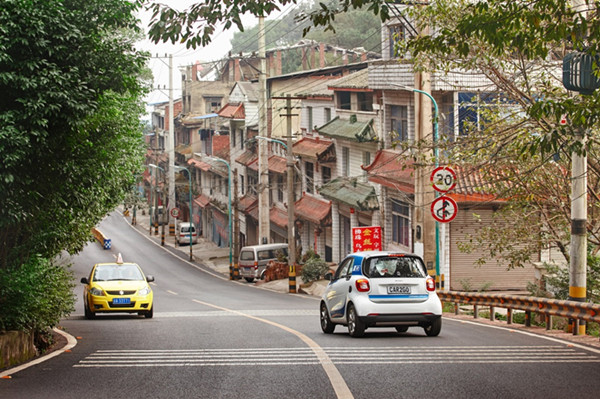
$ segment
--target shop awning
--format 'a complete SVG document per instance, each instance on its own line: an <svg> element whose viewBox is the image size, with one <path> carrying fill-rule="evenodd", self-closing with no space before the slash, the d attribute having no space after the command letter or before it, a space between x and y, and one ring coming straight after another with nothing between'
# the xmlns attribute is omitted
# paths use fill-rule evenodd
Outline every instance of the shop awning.
<svg viewBox="0 0 600 399"><path fill-rule="evenodd" d="M374 160L370 165L361 167L367 172L369 182L377 183L389 188L396 189L409 194L414 194L414 176L413 161L409 161L402 159L401 154L398 152L387 150L381 150L376 155Z"/></svg>
<svg viewBox="0 0 600 399"><path fill-rule="evenodd" d="M300 219L306 220L318 225L327 226L331 224L331 201L324 200L305 193L299 200L295 202L294 210L296 216Z"/></svg>
<svg viewBox="0 0 600 399"><path fill-rule="evenodd" d="M346 204L360 211L370 211L379 209L378 199L374 187L367 183L360 182L357 178L337 178L320 187L319 193L324 197L328 199Z"/></svg>

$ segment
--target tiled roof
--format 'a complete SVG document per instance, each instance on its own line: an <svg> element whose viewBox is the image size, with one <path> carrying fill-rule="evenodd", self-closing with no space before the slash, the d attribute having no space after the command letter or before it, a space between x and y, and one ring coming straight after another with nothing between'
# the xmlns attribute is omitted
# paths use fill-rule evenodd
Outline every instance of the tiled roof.
<svg viewBox="0 0 600 399"><path fill-rule="evenodd" d="M251 151L247 150L238 157L235 161L245 166L249 165L257 159L257 154Z"/></svg>
<svg viewBox="0 0 600 399"><path fill-rule="evenodd" d="M238 119L245 119L245 109L243 103L238 104L227 104L218 111L219 116L227 118Z"/></svg>
<svg viewBox="0 0 600 399"><path fill-rule="evenodd" d="M333 142L329 140L317 137L313 138L309 137L304 137L292 145L292 151L294 155L316 159L321 162L330 162L335 161L335 151L333 151Z"/></svg>
<svg viewBox="0 0 600 399"><path fill-rule="evenodd" d="M204 195L199 195L194 199L194 203L203 208L205 208L209 203L210 205L210 198Z"/></svg>
<svg viewBox="0 0 600 399"><path fill-rule="evenodd" d="M288 222L288 216L287 212L275 206L272 206L269 213L270 215L270 221L282 228L287 228Z"/></svg>
<svg viewBox="0 0 600 399"><path fill-rule="evenodd" d="M238 202L238 206L241 211L245 212L252 208L252 207L256 207L258 202L257 197L254 196L250 194L247 194L240 198Z"/></svg>
<svg viewBox="0 0 600 399"><path fill-rule="evenodd" d="M360 182L355 178L345 178L341 177L333 180L322 186L318 191L322 196L331 200L344 203L352 207L362 211L368 211L380 209L374 187L367 183Z"/></svg>
<svg viewBox="0 0 600 399"><path fill-rule="evenodd" d="M453 198L457 203L474 202L491 202L498 201L502 202L506 200L499 197L494 193L494 189L487 179L483 177L482 172L479 168L454 165L450 167L456 172L457 178L456 186L452 190L445 194L446 195ZM498 176L498 180L502 180L502 176Z"/></svg>
<svg viewBox="0 0 600 399"><path fill-rule="evenodd" d="M275 173L283 174L286 172L287 164L286 159L280 156L272 155L268 160L268 170ZM258 171L258 157L246 166L251 170Z"/></svg>
<svg viewBox="0 0 600 399"><path fill-rule="evenodd" d="M209 171L211 167L211 165L207 163L200 160L194 159L192 158L187 161L188 165L191 165L198 169L200 169L203 171Z"/></svg>
<svg viewBox="0 0 600 399"><path fill-rule="evenodd" d="M295 202L294 208L295 214L298 218L306 220L318 225L331 225L331 201L324 200L305 193L299 200Z"/></svg>
<svg viewBox="0 0 600 399"><path fill-rule="evenodd" d="M414 194L414 175L413 162L404 160L399 152L388 150L381 150L376 155L374 160L370 165L361 167L367 172L369 181L380 184L393 189L397 189L406 193Z"/></svg>
<svg viewBox="0 0 600 399"><path fill-rule="evenodd" d="M349 89L369 89L368 80L368 68L366 68L355 72L336 80L329 85L330 89L340 90Z"/></svg>
<svg viewBox="0 0 600 399"><path fill-rule="evenodd" d="M369 142L376 141L376 134L372 126L373 118L366 122L359 122L353 114L350 120L343 120L338 117L333 119L324 125L316 129L319 133L330 137L361 142Z"/></svg>

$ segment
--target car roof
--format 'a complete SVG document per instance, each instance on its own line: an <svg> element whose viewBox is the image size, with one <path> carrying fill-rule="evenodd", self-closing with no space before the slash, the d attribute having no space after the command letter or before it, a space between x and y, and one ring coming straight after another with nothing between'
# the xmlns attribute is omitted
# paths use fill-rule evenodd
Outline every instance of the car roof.
<svg viewBox="0 0 600 399"><path fill-rule="evenodd" d="M266 248L272 247L271 248L283 247L287 247L289 245L286 243L272 243L268 244L264 244L248 246L243 247L242 250L248 250Z"/></svg>
<svg viewBox="0 0 600 399"><path fill-rule="evenodd" d="M94 267L101 266L114 266L118 267L126 265L134 265L139 267L139 265L135 263L131 262L120 263L112 262L107 262L105 263L98 263L94 265Z"/></svg>
<svg viewBox="0 0 600 399"><path fill-rule="evenodd" d="M379 256L397 255L416 256L415 254L403 251L360 251L362 252L357 252L349 254L348 256L351 256L355 258L362 258L362 259Z"/></svg>

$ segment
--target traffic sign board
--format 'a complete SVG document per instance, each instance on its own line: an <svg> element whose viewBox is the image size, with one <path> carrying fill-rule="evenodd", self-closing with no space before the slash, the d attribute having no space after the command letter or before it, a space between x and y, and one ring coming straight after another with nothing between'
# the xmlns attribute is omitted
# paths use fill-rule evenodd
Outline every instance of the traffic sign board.
<svg viewBox="0 0 600 399"><path fill-rule="evenodd" d="M431 207L431 211L433 216L435 220L442 223L446 223L452 221L456 217L458 209L457 203L451 198L446 196L441 196L433 201Z"/></svg>
<svg viewBox="0 0 600 399"><path fill-rule="evenodd" d="M455 187L457 180L456 174L453 169L447 166L440 166L433 170L430 177L430 180L435 190L442 193L446 193Z"/></svg>
<svg viewBox="0 0 600 399"><path fill-rule="evenodd" d="M175 207L171 209L170 213L173 218L177 219L179 217L180 213L180 209L176 207Z"/></svg>

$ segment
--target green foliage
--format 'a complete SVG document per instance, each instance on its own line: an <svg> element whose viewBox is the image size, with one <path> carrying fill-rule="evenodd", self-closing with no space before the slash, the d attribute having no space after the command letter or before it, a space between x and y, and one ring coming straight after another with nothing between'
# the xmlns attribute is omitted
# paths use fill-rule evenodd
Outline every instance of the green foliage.
<svg viewBox="0 0 600 399"><path fill-rule="evenodd" d="M26 264L0 269L0 330L19 330L42 331L54 326L65 316L74 310L75 298L72 291L74 286L72 282L73 274L67 267L55 265L51 262L39 256L32 256Z"/></svg>
<svg viewBox="0 0 600 399"><path fill-rule="evenodd" d="M174 9L160 2L145 0L137 0L138 4L144 5L153 10L153 16L150 27L149 34L150 39L156 43L160 41L173 43L184 42L188 48L195 48L208 45L211 41L211 37L221 23L226 30L235 25L241 31L245 30L240 16L246 14L267 17L270 13L292 3L297 5L298 0L236 0L224 2L220 0L201 0L187 9L182 11ZM340 14L365 7L367 11L385 21L390 18L391 10L386 0L338 0L327 3L320 2L315 8L300 13L296 18L296 22L302 26L303 36L307 35L312 26L325 28L325 31L336 32L335 19Z"/></svg>
<svg viewBox="0 0 600 399"><path fill-rule="evenodd" d="M120 203L133 183L133 173L138 172L143 159L142 130L139 118L144 112L142 99L145 89L139 77L144 71L145 57L134 49L134 42L138 29L134 15L135 5L127 0L52 1L32 0L4 0L0 12L0 108L0 200L0 269L24 262L34 253L50 259L64 249L72 253L81 249L90 236L90 229L108 212Z"/></svg>
<svg viewBox="0 0 600 399"><path fill-rule="evenodd" d="M545 290L535 286L528 286L529 291L534 295L545 297L552 297L559 299L565 300L569 298L570 275L569 267L558 267L554 265L546 265L547 274L545 278ZM586 296L587 300L596 303L600 303L600 256L593 254L593 249L588 247L586 282Z"/></svg>
<svg viewBox="0 0 600 399"><path fill-rule="evenodd" d="M381 23L373 13L364 9L359 10L350 10L337 16L333 24L335 31L326 31L322 28L314 29L307 33L305 38L343 48L352 49L362 47L368 51L381 52ZM265 40L267 49L287 45L292 45L303 39L302 30L310 25L309 20L298 21L299 15L320 9L317 3L310 8L304 4L300 4L295 12L287 13L277 20L265 20ZM232 53L249 52L254 52L258 50L258 27L256 26L243 31L235 33L231 42L232 46ZM284 60L284 73L297 71L302 64L302 54L299 50L297 54L285 52L289 59Z"/></svg>
<svg viewBox="0 0 600 399"><path fill-rule="evenodd" d="M325 274L329 271L329 267L325 261L319 257L310 257L304 264L302 268L301 274L302 278L305 283L318 280Z"/></svg>

